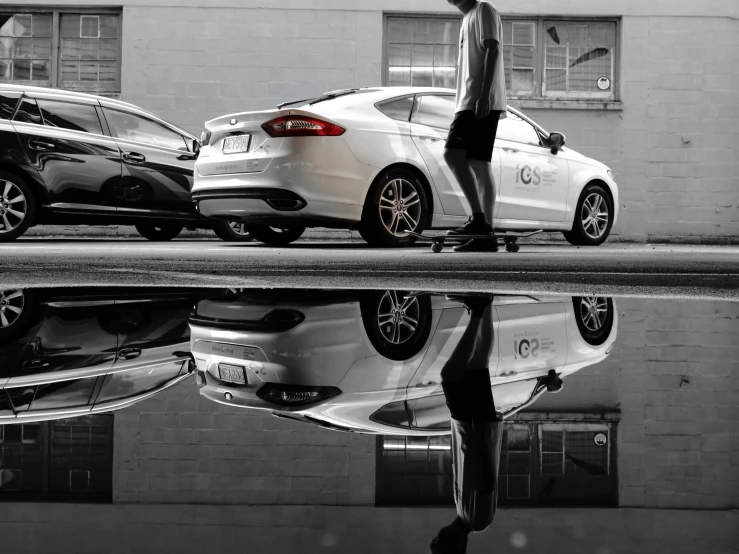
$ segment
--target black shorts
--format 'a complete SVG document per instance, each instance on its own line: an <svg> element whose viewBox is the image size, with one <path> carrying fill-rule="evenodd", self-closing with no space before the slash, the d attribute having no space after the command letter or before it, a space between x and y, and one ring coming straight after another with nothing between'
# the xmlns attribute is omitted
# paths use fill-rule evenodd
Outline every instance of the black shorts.
<svg viewBox="0 0 739 554"><path fill-rule="evenodd" d="M464 110L456 113L450 128L445 148L450 149L459 149L467 151L467 158L481 161L490 162L492 158L493 148L499 122L501 111L491 111L489 115L482 119L477 119L473 110Z"/></svg>
<svg viewBox="0 0 739 554"><path fill-rule="evenodd" d="M452 418L458 421L469 421L476 417L489 421L496 421L497 417L491 387L489 369L466 371L462 381L441 381L447 405L451 413Z"/></svg>

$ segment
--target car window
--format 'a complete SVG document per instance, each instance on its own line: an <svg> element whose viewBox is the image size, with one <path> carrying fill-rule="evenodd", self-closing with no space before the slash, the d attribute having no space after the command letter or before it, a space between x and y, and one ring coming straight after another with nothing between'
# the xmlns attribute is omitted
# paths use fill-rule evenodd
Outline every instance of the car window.
<svg viewBox="0 0 739 554"><path fill-rule="evenodd" d="M119 138L141 143L178 150L188 151L184 137L158 123L141 116L122 111L104 108L105 115L113 136Z"/></svg>
<svg viewBox="0 0 739 554"><path fill-rule="evenodd" d="M0 95L0 119L10 119L15 109L17 104L20 97L20 93L2 92Z"/></svg>
<svg viewBox="0 0 739 554"><path fill-rule="evenodd" d="M370 416L370 420L379 423L395 427L410 427L410 421L409 419L405 401L397 401L385 405Z"/></svg>
<svg viewBox="0 0 739 554"><path fill-rule="evenodd" d="M538 134L534 127L529 123L513 113L509 111L506 118L499 121L497 137L506 140L536 145L540 145L540 139Z"/></svg>
<svg viewBox="0 0 739 554"><path fill-rule="evenodd" d="M439 430L450 429L451 425L450 419L451 415L446 403L446 397L442 394L437 394L410 401L409 406L414 416L413 427L417 429Z"/></svg>
<svg viewBox="0 0 739 554"><path fill-rule="evenodd" d="M26 97L23 97L17 112L13 119L15 121L37 124L41 125L43 122L41 116L41 114L35 99Z"/></svg>
<svg viewBox="0 0 739 554"><path fill-rule="evenodd" d="M382 102L376 107L384 114L392 119L408 122L409 120L414 100L413 96Z"/></svg>
<svg viewBox="0 0 739 554"><path fill-rule="evenodd" d="M5 390L0 390L0 416L9 416L14 414L13 407L9 399Z"/></svg>
<svg viewBox="0 0 739 554"><path fill-rule="evenodd" d="M37 389L29 411L55 410L55 409L85 406L89 403L97 378L84 378L39 385Z"/></svg>
<svg viewBox="0 0 739 554"><path fill-rule="evenodd" d="M182 368L182 362L169 362L160 366L150 367L112 374L107 376L97 400L97 404L111 400L121 399L138 395L151 390L177 376Z"/></svg>
<svg viewBox="0 0 739 554"><path fill-rule="evenodd" d="M419 105L418 109L413 117L413 122L441 129L449 129L454 117L456 104L454 95L424 95L417 98Z"/></svg>
<svg viewBox="0 0 739 554"><path fill-rule="evenodd" d="M37 103L42 113L45 126L54 127L97 134L103 134L101 124L94 106L92 105L78 104L52 100L38 99Z"/></svg>

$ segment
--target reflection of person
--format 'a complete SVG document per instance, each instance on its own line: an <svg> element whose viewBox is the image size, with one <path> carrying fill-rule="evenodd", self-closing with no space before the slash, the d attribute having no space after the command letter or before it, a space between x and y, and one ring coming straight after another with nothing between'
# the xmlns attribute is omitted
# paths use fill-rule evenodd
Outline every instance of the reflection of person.
<svg viewBox="0 0 739 554"><path fill-rule="evenodd" d="M506 96L502 40L502 22L498 11L489 3L483 0L447 0L464 14L460 34L460 49L457 67L457 92L455 116L450 128L445 148L444 159L457 180L471 207L472 215L466 224L447 233L451 235L493 234L493 211L495 199L495 185L491 162L499 119L504 118L506 111ZM498 251L497 240L484 239L470 241L454 249L457 251Z"/></svg>
<svg viewBox="0 0 739 554"><path fill-rule="evenodd" d="M441 529L430 545L432 554L465 553L469 533L483 531L492 523L497 505L497 481L502 435L502 418L496 412L490 383L489 364L494 339L492 301L489 297L470 296L464 298L464 303L470 311L471 317L465 332L441 372L442 385L451 416L454 495L458 515L451 524Z"/></svg>

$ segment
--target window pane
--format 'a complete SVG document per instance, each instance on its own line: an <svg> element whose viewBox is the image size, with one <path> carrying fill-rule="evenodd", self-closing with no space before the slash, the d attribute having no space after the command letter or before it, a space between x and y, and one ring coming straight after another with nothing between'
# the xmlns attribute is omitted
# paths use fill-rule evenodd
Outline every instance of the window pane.
<svg viewBox="0 0 739 554"><path fill-rule="evenodd" d="M459 21L434 21L434 44L442 44L457 45L459 38Z"/></svg>
<svg viewBox="0 0 739 554"><path fill-rule="evenodd" d="M566 83L567 83L567 69L558 70L546 69L546 91L566 91L567 89Z"/></svg>
<svg viewBox="0 0 739 554"><path fill-rule="evenodd" d="M2 93L0 96L0 119L10 119L14 111L21 94L11 93Z"/></svg>
<svg viewBox="0 0 739 554"><path fill-rule="evenodd" d="M102 134L102 128L94 106L90 105L73 104L64 102L45 100L39 99L38 103L43 115L45 125L67 129L92 133Z"/></svg>
<svg viewBox="0 0 739 554"><path fill-rule="evenodd" d="M417 19L414 21L413 32L413 43L416 44L420 43L425 44L433 44L434 40L433 28L434 22L430 20L423 20Z"/></svg>
<svg viewBox="0 0 739 554"><path fill-rule="evenodd" d="M49 77L51 46L51 14L24 14L0 13L0 81L34 81L33 85L47 86L50 82Z"/></svg>
<svg viewBox="0 0 739 554"><path fill-rule="evenodd" d="M540 141L538 134L532 125L509 111L506 119L499 120L498 135L501 139L530 144L539 145ZM516 400L519 405L529 398L524 398L526 394L530 395L537 381L532 380L531 383L522 382L522 385L526 384L518 394Z"/></svg>
<svg viewBox="0 0 739 554"><path fill-rule="evenodd" d="M535 23L512 23L512 45L534 45L534 33Z"/></svg>
<svg viewBox="0 0 739 554"><path fill-rule="evenodd" d="M170 362L156 367L151 367L118 373L107 376L96 404L112 400L121 399L141 394L157 387L176 377L180 371L182 364Z"/></svg>
<svg viewBox="0 0 739 554"><path fill-rule="evenodd" d="M186 144L183 137L157 123L137 115L115 110L104 108L105 115L115 137L151 145L187 151Z"/></svg>
<svg viewBox="0 0 739 554"><path fill-rule="evenodd" d="M410 67L389 67L389 86L408 86L411 84L410 77Z"/></svg>
<svg viewBox="0 0 739 554"><path fill-rule="evenodd" d="M415 67L432 67L434 62L434 46L414 44L412 50L412 61L411 65Z"/></svg>
<svg viewBox="0 0 739 554"><path fill-rule="evenodd" d="M35 99L24 97L21 102L20 106L13 120L27 123L42 124L41 115Z"/></svg>
<svg viewBox="0 0 739 554"><path fill-rule="evenodd" d="M388 46L388 58L389 66L410 66L411 62L411 44L393 44Z"/></svg>
<svg viewBox="0 0 739 554"><path fill-rule="evenodd" d="M96 383L96 378L88 378L47 384L38 386L35 397L31 405L31 411L51 410L85 406L89 403L92 392Z"/></svg>
<svg viewBox="0 0 739 554"><path fill-rule="evenodd" d="M529 93L533 92L534 86L534 72L532 68L531 70L525 69L513 69L511 73L511 83L510 90L514 93Z"/></svg>
<svg viewBox="0 0 739 554"><path fill-rule="evenodd" d="M60 21L61 46L60 51L61 85L79 90L111 90L117 88L115 84L118 80L119 54L118 38L120 22L120 17L116 15L95 15L61 14Z"/></svg>
<svg viewBox="0 0 739 554"><path fill-rule="evenodd" d="M450 95L426 95L419 98L419 109L414 117L414 121L421 124L442 129L448 129L454 117L455 109L455 97Z"/></svg>
<svg viewBox="0 0 739 554"><path fill-rule="evenodd" d="M379 110L390 118L408 122L409 120L414 98L412 96L377 105Z"/></svg>

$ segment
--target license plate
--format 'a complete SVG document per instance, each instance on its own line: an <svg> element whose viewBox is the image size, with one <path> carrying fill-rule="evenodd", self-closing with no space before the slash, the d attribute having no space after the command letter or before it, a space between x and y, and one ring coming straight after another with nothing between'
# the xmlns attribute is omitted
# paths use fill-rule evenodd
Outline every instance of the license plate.
<svg viewBox="0 0 739 554"><path fill-rule="evenodd" d="M241 135L230 137L224 139L222 151L224 154L244 152L248 151L251 135L245 134L247 135Z"/></svg>
<svg viewBox="0 0 739 554"><path fill-rule="evenodd" d="M246 385L246 380L245 371L243 367L229 364L220 364L218 365L220 379L223 381L237 384Z"/></svg>

